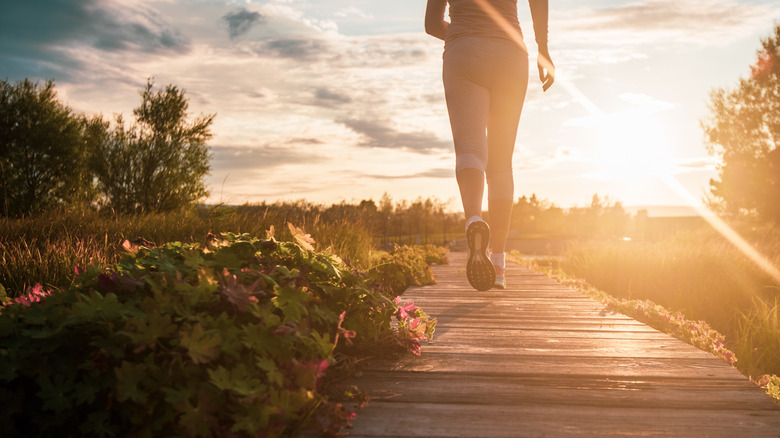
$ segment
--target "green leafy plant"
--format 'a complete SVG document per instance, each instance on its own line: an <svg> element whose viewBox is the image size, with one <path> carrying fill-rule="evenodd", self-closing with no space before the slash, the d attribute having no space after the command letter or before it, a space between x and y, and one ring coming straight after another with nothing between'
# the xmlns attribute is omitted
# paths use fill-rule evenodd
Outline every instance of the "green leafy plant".
<svg viewBox="0 0 780 438"><path fill-rule="evenodd" d="M388 253L381 255L377 263L368 271L369 277L389 296L397 296L410 285L417 286L435 284L434 274L429 265L435 263L446 263L446 249L429 244L424 246L396 246Z"/></svg>
<svg viewBox="0 0 780 438"><path fill-rule="evenodd" d="M0 398L6 408L0 414L0 428L13 436L289 436L311 427L322 435L336 435L355 414L322 394L321 381L342 350L383 343L419 352L419 340L432 336L435 322L412 304L391 298L373 288L365 274L351 269L332 253L315 251L310 236L290 225L293 242L276 241L272 228L265 239L227 233L200 244L170 243L157 248L124 243L127 256L106 273L95 267L81 269L73 287L58 293L37 286L12 301L6 297L0 315Z"/></svg>

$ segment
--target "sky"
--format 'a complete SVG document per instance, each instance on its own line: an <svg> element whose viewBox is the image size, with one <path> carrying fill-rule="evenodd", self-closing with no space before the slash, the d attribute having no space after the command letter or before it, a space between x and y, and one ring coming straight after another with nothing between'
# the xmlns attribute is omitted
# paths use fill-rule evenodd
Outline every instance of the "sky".
<svg viewBox="0 0 780 438"><path fill-rule="evenodd" d="M191 0L26 0L0 3L0 79L54 80L60 99L80 113L131 116L149 76L160 86L172 83L186 90L192 115L217 113L213 128L209 202L238 203L301 199L324 204L380 198L386 192L395 200L435 197L458 209L459 199L454 174L455 159L441 80L442 42L423 33L424 0L280 0L258 1ZM705 198L710 178L716 177L717 158L707 154L700 122L708 117L709 92L720 87L734 87L741 76L746 76L761 42L780 21L780 2L763 0L554 0L550 2L549 48L556 67L556 84L543 94L536 70L536 50L527 2L518 2L520 20L531 55L531 80L519 127L513 163L516 197L534 194L563 207L588 204L595 193L629 205L680 205ZM664 183L670 176L688 192L686 197Z"/></svg>

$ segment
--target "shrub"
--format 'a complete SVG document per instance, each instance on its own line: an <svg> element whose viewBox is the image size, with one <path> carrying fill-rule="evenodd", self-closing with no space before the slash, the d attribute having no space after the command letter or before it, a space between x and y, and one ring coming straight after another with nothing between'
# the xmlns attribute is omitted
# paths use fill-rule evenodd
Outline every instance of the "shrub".
<svg viewBox="0 0 780 438"><path fill-rule="evenodd" d="M0 315L0 394L4 407L0 416L0 427L11 436L290 436L308 426L325 435L337 432L354 415L323 395L318 386L338 351L351 342L355 346L384 342L419 349L419 340L431 336L435 322L410 303L393 300L369 287L364 275L350 269L332 254L314 251L309 237L291 226L295 242L279 242L270 235L265 240L227 233L201 244L170 243L155 249L124 243L128 254L108 273L93 267L81 272L74 285L64 292L44 291L39 285L12 301L6 297ZM391 326L393 316L399 321Z"/></svg>
<svg viewBox="0 0 780 438"><path fill-rule="evenodd" d="M429 265L435 263L446 263L446 248L431 245L423 246L395 246L391 252L380 256L378 263L367 272L369 276L387 296L395 296L400 294L410 285L420 286L424 285L435 284L434 275Z"/></svg>

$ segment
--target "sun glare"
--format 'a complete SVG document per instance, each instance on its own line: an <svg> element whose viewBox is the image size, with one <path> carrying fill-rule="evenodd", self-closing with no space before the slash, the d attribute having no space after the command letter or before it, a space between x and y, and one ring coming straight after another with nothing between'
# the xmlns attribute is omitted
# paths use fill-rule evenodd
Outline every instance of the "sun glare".
<svg viewBox="0 0 780 438"><path fill-rule="evenodd" d="M632 113L620 113L597 117L597 135L596 142L597 176L607 180L614 180L628 182L637 182L656 178L662 174L668 174L671 168L668 147L668 142L664 134L664 129L652 120L648 115Z"/></svg>
<svg viewBox="0 0 780 438"><path fill-rule="evenodd" d="M598 121L601 137L600 148L602 152L600 159L604 161L604 176L627 178L637 182L641 176L658 178L698 212L716 230L761 268L775 279L780 281L780 269L759 252L726 223L700 204L696 198L673 177L664 141L664 131L651 122L648 115L639 113L625 113L621 115L607 115L571 82L560 76L556 80L586 111ZM475 0L500 27L509 33L518 44L524 45L522 35L515 31L487 0Z"/></svg>

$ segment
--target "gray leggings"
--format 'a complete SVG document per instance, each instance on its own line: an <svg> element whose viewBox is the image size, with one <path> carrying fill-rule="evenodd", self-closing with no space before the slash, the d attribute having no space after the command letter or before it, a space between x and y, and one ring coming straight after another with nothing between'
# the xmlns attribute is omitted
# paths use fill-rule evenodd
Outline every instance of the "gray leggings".
<svg viewBox="0 0 780 438"><path fill-rule="evenodd" d="M446 44L443 59L443 79L446 99L456 154L456 174L467 168L473 168L485 173L488 189L488 200L513 200L514 186L512 171L512 158L519 120L527 90L529 75L529 65L527 49L507 40L467 35Z"/></svg>

